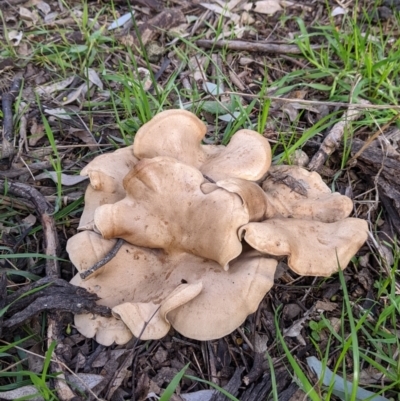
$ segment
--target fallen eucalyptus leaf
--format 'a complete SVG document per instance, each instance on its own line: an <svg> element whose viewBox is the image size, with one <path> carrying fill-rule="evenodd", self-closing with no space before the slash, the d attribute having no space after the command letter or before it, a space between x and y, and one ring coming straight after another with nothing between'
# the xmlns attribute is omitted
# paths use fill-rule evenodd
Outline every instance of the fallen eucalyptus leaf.
<svg viewBox="0 0 400 401"><path fill-rule="evenodd" d="M123 15L113 22L107 29L109 30L113 30L123 26L126 23L131 19L133 14L134 14L134 11L128 13Z"/></svg>
<svg viewBox="0 0 400 401"><path fill-rule="evenodd" d="M223 93L223 91L221 87L213 83L209 82L204 82L203 85L203 89L207 92L212 95L218 95L222 93Z"/></svg>
<svg viewBox="0 0 400 401"><path fill-rule="evenodd" d="M100 375L79 373L75 375L68 375L67 380L73 387L82 392L88 389L91 389L101 382L105 378ZM44 401L44 398L40 396L38 391L33 385L28 385L10 391L0 392L0 399L9 400L15 400L24 397L30 397L28 399L31 401ZM35 397L36 393L38 396Z"/></svg>
<svg viewBox="0 0 400 401"><path fill-rule="evenodd" d="M88 179L88 177L86 176L74 175L69 175L62 173L61 174L61 184L67 186L72 186L77 184ZM58 183L58 177L57 173L53 171L48 171L50 172L45 172L40 174L35 177L36 180L51 179L56 183Z"/></svg>
<svg viewBox="0 0 400 401"><path fill-rule="evenodd" d="M214 394L216 390L201 390L192 393L180 394L180 397L185 401L209 401Z"/></svg>
<svg viewBox="0 0 400 401"><path fill-rule="evenodd" d="M7 400L15 400L24 397L30 397L26 399L28 399L32 401L43 401L44 399L43 397L39 396L39 392L38 391L34 386L28 385L29 386L24 386L13 390L2 392L0 392L0 399ZM37 397L33 396L37 394L38 395Z"/></svg>
<svg viewBox="0 0 400 401"><path fill-rule="evenodd" d="M225 114L218 117L218 119L225 122L229 122L234 121L239 117L241 113L238 111L236 111L231 114Z"/></svg>
<svg viewBox="0 0 400 401"><path fill-rule="evenodd" d="M71 103L78 99L80 96L85 94L93 83L89 82L89 86L86 82L82 84L78 87L78 88L68 94L64 101L60 104L65 105L66 105Z"/></svg>
<svg viewBox="0 0 400 401"><path fill-rule="evenodd" d="M91 133L86 130L76 129L71 127L69 130L69 133L83 141L84 143L90 145L94 145L89 147L90 150L94 150L99 149L99 147L94 137Z"/></svg>
<svg viewBox="0 0 400 401"><path fill-rule="evenodd" d="M56 117L60 119L69 120L71 119L70 115L62 108L57 108L55 109L45 109L45 113Z"/></svg>
<svg viewBox="0 0 400 401"><path fill-rule="evenodd" d="M40 85L36 87L35 91L40 95L46 94L49 95L57 91L63 90L64 89L70 85L74 79L74 76L70 77L58 82L44 85Z"/></svg>
<svg viewBox="0 0 400 401"><path fill-rule="evenodd" d="M91 374L80 373L76 375L68 375L67 378L68 383L70 383L73 387L82 392L86 390L89 388L91 389L101 382L104 378L102 375Z"/></svg>
<svg viewBox="0 0 400 401"><path fill-rule="evenodd" d="M335 7L332 12L331 15L333 17L340 15L343 15L347 13L347 10L341 7Z"/></svg>
<svg viewBox="0 0 400 401"><path fill-rule="evenodd" d="M36 7L45 15L49 14L51 10L49 4L43 1L36 3Z"/></svg>
<svg viewBox="0 0 400 401"><path fill-rule="evenodd" d="M316 357L312 356L307 358L306 357L308 366L314 371L320 381L322 376L322 382L324 386L330 387L333 385L332 393L340 398L345 401L352 392L353 388L353 384L350 382L345 380L338 375L333 373L330 369L325 366ZM384 397L372 392L359 387L358 387L354 401L363 401L368 399L370 401L390 401Z"/></svg>
<svg viewBox="0 0 400 401"><path fill-rule="evenodd" d="M44 19L44 22L47 24L49 24L53 22L57 17L59 13L57 12L52 12L48 14L47 14Z"/></svg>
<svg viewBox="0 0 400 401"><path fill-rule="evenodd" d="M97 73L94 69L90 68L88 70L88 77L89 81L93 83L95 85L102 90L103 90L103 84L99 77Z"/></svg>

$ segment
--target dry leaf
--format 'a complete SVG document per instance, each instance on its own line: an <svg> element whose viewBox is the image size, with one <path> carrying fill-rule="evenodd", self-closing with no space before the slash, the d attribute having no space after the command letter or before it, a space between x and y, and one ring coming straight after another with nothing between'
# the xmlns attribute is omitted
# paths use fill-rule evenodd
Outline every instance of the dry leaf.
<svg viewBox="0 0 400 401"><path fill-rule="evenodd" d="M59 13L57 12L52 12L48 14L47 14L44 19L45 24L49 24L53 22L57 17Z"/></svg>
<svg viewBox="0 0 400 401"><path fill-rule="evenodd" d="M92 134L85 130L77 129L71 127L69 130L69 133L83 141L84 143L90 145L94 145L89 147L90 150L95 150L99 149L99 147L95 139Z"/></svg>
<svg viewBox="0 0 400 401"><path fill-rule="evenodd" d="M88 179L88 177L86 176L74 175L69 175L62 173L61 174L61 184L65 186L73 186L79 183ZM56 183L58 183L58 175L57 173L53 171L48 171L50 172L45 172L40 174L35 177L35 180L51 179Z"/></svg>
<svg viewBox="0 0 400 401"><path fill-rule="evenodd" d="M247 1L239 0L230 0L227 4L227 8L231 11L232 11L241 3L247 3Z"/></svg>
<svg viewBox="0 0 400 401"><path fill-rule="evenodd" d="M29 146L35 146L39 140L45 136L44 127L42 124L37 124L36 119L33 119L30 131L31 135L28 140Z"/></svg>
<svg viewBox="0 0 400 401"><path fill-rule="evenodd" d="M84 391L88 388L93 388L103 380L103 376L99 375L92 374L79 373L79 374L67 375L67 381L80 391ZM38 390L34 386L28 385L10 391L0 392L0 398L6 400L15 400L20 398L29 396L28 400L38 401L42 401L45 399L40 396Z"/></svg>
<svg viewBox="0 0 400 401"><path fill-rule="evenodd" d="M35 224L36 224L37 219L34 215L30 214L28 216L23 219L22 220L23 223L27 228L32 226ZM37 353L39 353L39 350L34 351ZM33 370L32 366L31 368L30 366L30 370ZM40 360L43 362L43 359ZM29 361L29 358L28 359ZM43 363L42 364L43 366Z"/></svg>
<svg viewBox="0 0 400 401"><path fill-rule="evenodd" d="M215 4L204 3L200 3L200 5L207 9L208 9L220 15L231 18L232 20L233 14L225 7L221 7Z"/></svg>
<svg viewBox="0 0 400 401"><path fill-rule="evenodd" d="M45 113L56 117L59 119L70 120L71 118L69 114L62 108L57 108L55 109L45 109Z"/></svg>
<svg viewBox="0 0 400 401"><path fill-rule="evenodd" d="M338 305L335 303L327 301L320 301L320 300L316 302L315 306L315 310L320 311L332 311L336 309L337 309Z"/></svg>
<svg viewBox="0 0 400 401"><path fill-rule="evenodd" d="M51 10L50 5L43 1L41 1L36 4L36 7L45 15L49 14Z"/></svg>
<svg viewBox="0 0 400 401"><path fill-rule="evenodd" d="M74 78L74 76L70 77L58 82L44 85L39 85L35 90L37 94L42 95L44 94L49 95L53 93L54 92L59 91L66 88L67 87L73 82Z"/></svg>
<svg viewBox="0 0 400 401"><path fill-rule="evenodd" d="M71 103L78 99L81 95L84 96L90 88L92 86L92 82L89 82L89 86L86 82L82 84L81 84L78 88L70 92L67 96L63 102L61 102L62 105L66 105Z"/></svg>
<svg viewBox="0 0 400 401"><path fill-rule="evenodd" d="M332 12L331 15L333 17L340 15L343 15L347 13L347 10L341 7L335 7Z"/></svg>
<svg viewBox="0 0 400 401"><path fill-rule="evenodd" d="M35 401L42 401L45 399L44 398L40 396L38 391L34 386L30 385L26 386L24 386L13 390L2 392L0 392L0 395L1 399L8 400L15 400L20 398L29 396L28 400ZM37 395L36 397L33 395Z"/></svg>
<svg viewBox="0 0 400 401"><path fill-rule="evenodd" d="M88 76L87 76L90 82L91 82L95 85L102 90L103 90L103 84L99 77L97 73L94 69L90 68L88 70Z"/></svg>
<svg viewBox="0 0 400 401"><path fill-rule="evenodd" d="M200 390L192 393L180 394L181 398L185 401L207 401L211 399L215 392L215 390Z"/></svg>
<svg viewBox="0 0 400 401"><path fill-rule="evenodd" d="M107 29L109 30L113 30L123 26L126 23L132 19L132 15L134 12L133 10L132 13L130 12L123 15L113 22Z"/></svg>
<svg viewBox="0 0 400 401"><path fill-rule="evenodd" d="M32 54L32 49L28 43L26 42L24 42L19 45L21 46L18 46L17 51L18 55L26 57Z"/></svg>
<svg viewBox="0 0 400 401"><path fill-rule="evenodd" d="M188 66L190 71L193 78L196 82L201 81L204 79L205 75L204 69L203 68L205 60L204 58L196 56L193 56L189 61Z"/></svg>
<svg viewBox="0 0 400 401"><path fill-rule="evenodd" d="M20 7L19 10L19 14L22 20L24 20L27 26L29 27L36 24L38 22L39 18L39 17L36 11L32 12L26 8L24 7Z"/></svg>
<svg viewBox="0 0 400 401"><path fill-rule="evenodd" d="M278 0L263 0L255 3L255 7L254 11L258 13L264 14L271 15L275 14L278 11L282 10L282 8L280 5Z"/></svg>

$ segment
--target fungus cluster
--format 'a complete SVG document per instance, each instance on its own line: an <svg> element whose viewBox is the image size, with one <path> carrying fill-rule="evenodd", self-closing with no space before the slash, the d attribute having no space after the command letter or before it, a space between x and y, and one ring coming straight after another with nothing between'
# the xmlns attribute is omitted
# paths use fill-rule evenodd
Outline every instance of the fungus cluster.
<svg viewBox="0 0 400 401"><path fill-rule="evenodd" d="M182 110L171 110L160 113L138 131L133 145L96 158L80 172L91 180L85 196L85 206L79 226L80 232L68 241L67 251L78 272L71 282L100 296L98 303L112 308L113 316L109 318L85 314L75 315L75 325L80 332L104 345L124 344L133 336L143 339L159 339L166 335L172 326L185 337L201 340L220 338L230 333L242 324L248 315L256 311L260 302L272 286L277 262L280 257L287 257L289 267L299 275L327 276L346 266L367 238L367 224L364 220L348 217L352 210L352 201L347 197L330 191L318 174L295 166L271 166L271 151L267 140L252 130L237 131L228 146L201 145L207 128L194 114ZM122 238L122 245L114 257L91 274L84 274L109 253Z"/></svg>

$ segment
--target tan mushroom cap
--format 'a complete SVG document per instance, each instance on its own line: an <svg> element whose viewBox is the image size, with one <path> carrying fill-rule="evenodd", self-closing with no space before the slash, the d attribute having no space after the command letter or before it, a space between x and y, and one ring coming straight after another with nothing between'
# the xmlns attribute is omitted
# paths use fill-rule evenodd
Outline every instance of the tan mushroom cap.
<svg viewBox="0 0 400 401"><path fill-rule="evenodd" d="M249 314L255 312L262 299L272 286L277 262L262 256L257 252L253 251L242 255L232 263L229 271L223 271L217 263L188 254L167 255L162 250L152 250L125 243L114 258L100 269L100 274L81 281L79 274L71 282L97 294L101 299L98 303L113 308L113 313L124 322L135 336L145 340L160 338L167 334L171 325L179 332L187 337L200 340L208 340L222 337L240 326ZM72 261L79 271L83 271L82 265L87 266L88 250L93 250L96 258L102 258L113 245L112 241L102 239L98 234L88 231L84 231L71 238L68 243L68 250ZM93 321L93 316L86 314L75 318L77 328L85 335L91 337L95 336L98 342L104 343L123 335L117 332L115 320L110 319L111 329L109 333L105 318L99 318L99 323Z"/></svg>
<svg viewBox="0 0 400 401"><path fill-rule="evenodd" d="M200 145L207 131L205 124L193 114L184 110L168 110L158 114L140 128L135 136L134 145L134 155L140 159L161 156L171 157L197 168L204 174L216 181L230 177L235 177L255 181L264 177L271 163L271 150L268 140L261 135L254 131L244 129L237 132L227 146Z"/></svg>
<svg viewBox="0 0 400 401"><path fill-rule="evenodd" d="M242 225L249 222L249 216L239 196L219 188L207 194L202 192L201 186L205 180L202 175L196 168L166 157L158 157L151 159L142 159L124 179L126 198L112 205L105 205L96 209L94 219L96 228L105 239L122 238L131 244L151 248L163 248L167 253L180 252L188 252L198 256L217 261L222 267L227 268L228 263L242 252L242 247L237 232Z"/></svg>
<svg viewBox="0 0 400 401"><path fill-rule="evenodd" d="M218 181L215 185L228 191L239 195L242 200L243 204L249 215L249 221L252 222L264 220L267 214L267 208L268 206L267 199L264 192L259 185L253 182L237 178L229 178L229 179ZM211 184L203 185L202 188L210 188Z"/></svg>
<svg viewBox="0 0 400 401"><path fill-rule="evenodd" d="M214 152L210 154L200 167L201 172L215 181L217 181L232 177L252 181L256 181L262 179L265 175L270 167L272 154L268 140L258 133L247 129L243 129L236 132L226 147L219 147L219 152ZM210 145L205 145L202 147L205 153Z"/></svg>
<svg viewBox="0 0 400 401"><path fill-rule="evenodd" d="M320 175L315 172L309 172L301 167L280 165L271 167L265 180L262 185L267 198L267 217L287 217L299 219L304 219L315 220L323 222L333 222L344 219L349 216L353 208L353 204L351 199L338 193L332 193L328 186L324 183Z"/></svg>
<svg viewBox="0 0 400 401"><path fill-rule="evenodd" d="M133 334L123 321L114 317L106 317L90 314L79 314L75 315L74 322L75 328L83 335L88 338L95 338L98 343L108 347L114 343L121 345L126 344L133 336Z"/></svg>
<svg viewBox="0 0 400 401"><path fill-rule="evenodd" d="M93 221L95 209L101 205L108 204L112 204L124 198L125 192L122 182L126 175L139 160L133 154L133 146L129 146L117 150L112 153L109 153L98 156L94 159L81 171L81 175L85 176L89 176L90 182L85 194L85 207L81 217L78 229L84 229Z"/></svg>
<svg viewBox="0 0 400 401"><path fill-rule="evenodd" d="M277 256L288 256L288 266L299 275L320 276L329 276L341 269L346 268L350 260L366 241L368 234L368 226L365 220L350 218L331 223L326 223L308 220L276 218L259 223L250 223L240 228L240 233L248 244L262 253Z"/></svg>
<svg viewBox="0 0 400 401"><path fill-rule="evenodd" d="M171 157L193 166L199 168L205 157L204 153L201 148L200 144L206 133L207 128L203 122L194 114L184 110L166 110L158 114L140 128L135 135L134 144L134 155L140 159L161 156Z"/></svg>

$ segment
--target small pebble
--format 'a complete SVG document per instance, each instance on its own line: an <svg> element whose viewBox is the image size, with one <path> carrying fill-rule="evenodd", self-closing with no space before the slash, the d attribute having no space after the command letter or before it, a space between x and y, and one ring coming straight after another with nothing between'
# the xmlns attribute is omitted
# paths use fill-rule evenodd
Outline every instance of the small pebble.
<svg viewBox="0 0 400 401"><path fill-rule="evenodd" d="M303 151L301 149L297 149L295 152L290 155L290 160L291 164L302 167L306 167L307 166L309 162L309 158L307 154Z"/></svg>

